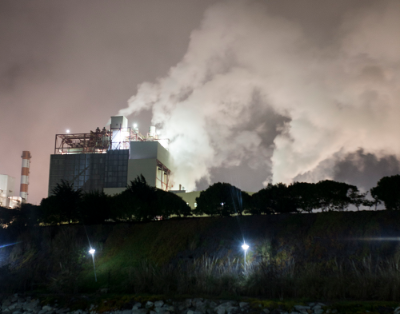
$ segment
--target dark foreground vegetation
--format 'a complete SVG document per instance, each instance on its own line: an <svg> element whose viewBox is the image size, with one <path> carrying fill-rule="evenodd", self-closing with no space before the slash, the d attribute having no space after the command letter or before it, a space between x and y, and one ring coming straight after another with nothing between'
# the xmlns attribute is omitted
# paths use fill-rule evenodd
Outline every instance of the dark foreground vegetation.
<svg viewBox="0 0 400 314"><path fill-rule="evenodd" d="M298 215L291 214L183 219L143 223L119 223L87 226L80 224L27 228L15 239L8 239L19 243L2 249L0 259L7 259L7 266L0 268L0 291L11 293L17 292L56 293L94 293L105 289L111 293L219 296L248 296L279 299L304 298L315 300L373 300L400 301L400 245L398 240L400 211L361 211L357 212L334 212ZM242 249L243 239L251 246L247 255L245 270ZM91 246L97 250L94 256L97 283L96 283L92 256L87 252ZM1 230L0 236L3 240L7 231Z"/></svg>
<svg viewBox="0 0 400 314"><path fill-rule="evenodd" d="M384 177L369 191L362 194L356 186L340 182L326 180L315 183L296 182L287 186L281 183L274 185L270 184L265 188L251 195L227 183L217 183L212 185L206 190L201 192L196 201L197 206L194 211L177 195L149 186L143 176L138 177L121 193L113 196L109 196L99 191L87 192L74 188L73 184L63 180L53 191L53 195L42 200L40 206L25 204L15 210L0 207L0 226L5 226L22 229L27 226L43 225L52 225L69 223L98 224L109 222L124 222L131 221L142 222L173 217L184 217L196 215L221 216L244 215L263 215L289 213L308 213L319 210L323 212L332 211L345 211L351 206L358 210L376 208L383 203L385 210L400 210L400 174L389 177Z"/></svg>

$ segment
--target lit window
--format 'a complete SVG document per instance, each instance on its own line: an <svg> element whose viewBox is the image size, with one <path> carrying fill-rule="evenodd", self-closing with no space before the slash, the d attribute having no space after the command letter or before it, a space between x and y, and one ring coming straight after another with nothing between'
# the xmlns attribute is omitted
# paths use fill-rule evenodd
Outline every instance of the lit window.
<svg viewBox="0 0 400 314"><path fill-rule="evenodd" d="M194 207L196 208L197 207L197 203L194 203Z"/></svg>

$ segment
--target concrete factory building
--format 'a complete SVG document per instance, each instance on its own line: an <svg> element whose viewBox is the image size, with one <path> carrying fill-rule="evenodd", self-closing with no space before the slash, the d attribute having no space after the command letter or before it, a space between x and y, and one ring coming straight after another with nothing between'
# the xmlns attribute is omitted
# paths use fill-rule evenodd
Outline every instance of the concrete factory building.
<svg viewBox="0 0 400 314"><path fill-rule="evenodd" d="M171 170L170 156L168 150L168 140L159 138L153 125L145 137L140 133L135 124L132 128L128 127L128 120L123 116L115 116L111 119L110 130L96 128L98 129L89 133L65 134L56 134L55 139L55 147L50 159L50 168L48 194L51 195L55 186L63 180L73 183L75 188L80 188L84 191L102 190L109 195L119 193L126 189L127 185L138 176L142 174L149 185L167 191L171 188L170 178Z"/></svg>
<svg viewBox="0 0 400 314"><path fill-rule="evenodd" d="M14 194L14 188L15 178L10 176L1 174L0 177L0 206L9 208L10 204L10 199Z"/></svg>

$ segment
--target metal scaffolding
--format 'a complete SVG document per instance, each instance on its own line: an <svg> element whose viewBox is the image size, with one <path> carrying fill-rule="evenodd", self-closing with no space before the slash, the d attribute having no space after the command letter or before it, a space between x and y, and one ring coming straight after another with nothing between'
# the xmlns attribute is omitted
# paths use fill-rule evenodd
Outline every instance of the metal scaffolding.
<svg viewBox="0 0 400 314"><path fill-rule="evenodd" d="M56 134L55 139L55 145L54 154L73 154L96 153L105 153L110 148L111 144L111 139L112 131L104 129L100 130L98 127L95 132L91 131L88 133L62 134Z"/></svg>
<svg viewBox="0 0 400 314"><path fill-rule="evenodd" d="M169 139L160 139L156 136L148 135L144 136L137 130L133 130L129 127L127 128L122 128L106 130L104 127L101 131L98 127L95 131L90 131L90 133L58 134L55 135L55 139L54 154L75 154L98 153L105 153L109 150L114 150L129 149L129 143L132 141L157 141L167 149L168 149Z"/></svg>

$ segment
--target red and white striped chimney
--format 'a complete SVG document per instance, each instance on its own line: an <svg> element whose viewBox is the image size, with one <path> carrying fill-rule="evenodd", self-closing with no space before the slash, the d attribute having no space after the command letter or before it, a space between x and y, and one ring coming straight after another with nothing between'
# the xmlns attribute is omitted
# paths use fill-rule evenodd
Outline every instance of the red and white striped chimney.
<svg viewBox="0 0 400 314"><path fill-rule="evenodd" d="M28 192L29 176L29 172L31 155L29 151L23 151L22 154L22 164L21 177L20 194L23 203L27 202Z"/></svg>

